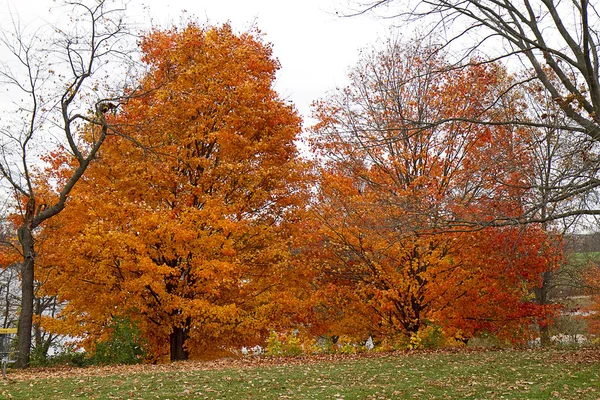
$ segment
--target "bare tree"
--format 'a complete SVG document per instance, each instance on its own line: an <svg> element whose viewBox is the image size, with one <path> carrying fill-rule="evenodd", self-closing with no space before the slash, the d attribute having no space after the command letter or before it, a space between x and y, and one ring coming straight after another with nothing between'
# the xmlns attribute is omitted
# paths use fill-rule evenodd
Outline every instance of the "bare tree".
<svg viewBox="0 0 600 400"><path fill-rule="evenodd" d="M30 36L21 25L17 17L13 16L11 30L3 27L0 44L5 55L0 66L0 83L14 102L4 108L3 124L0 128L0 182L16 199L16 210L21 216L18 231L18 242L23 259L21 264L22 300L18 329L19 352L17 366L25 367L29 364L32 336L32 317L34 312L35 228L64 209L71 191L94 158L111 129L109 114L122 101L127 73L122 67L131 61L128 51L130 44L128 29L123 19L124 6L106 0L88 1L66 1L63 6L65 26L42 27ZM75 161L72 169L65 172L65 181L49 183L57 194L49 205L43 202L34 178L34 169L42 167L42 155L50 149L65 149ZM122 74L121 85L113 90L114 74ZM84 133L89 140L84 146L79 139Z"/></svg>
<svg viewBox="0 0 600 400"><path fill-rule="evenodd" d="M0 328L16 328L18 323L19 308L21 296L20 291L19 272L21 267L19 263L13 263L9 265L0 265L0 307L1 317ZM5 218L0 218L0 246L12 246L10 238L11 232L10 225Z"/></svg>
<svg viewBox="0 0 600 400"><path fill-rule="evenodd" d="M46 360L50 349L59 343L60 336L58 334L46 331L39 322L33 324L34 338L33 348L35 353L40 360ZM34 315L37 317L45 317L56 318L61 309L64 304L61 304L57 296L41 296L36 293L34 304Z"/></svg>
<svg viewBox="0 0 600 400"><path fill-rule="evenodd" d="M0 325L3 328L15 328L18 320L18 310L20 303L20 291L18 275L20 265L12 265L0 270L0 302L2 315L1 316L2 321Z"/></svg>
<svg viewBox="0 0 600 400"><path fill-rule="evenodd" d="M531 177L534 190L531 191L531 200L538 211L537 216L543 221L542 225L547 232L554 232L559 237L563 236L572 224L560 224L548 221L549 216L562 212L561 208L565 207L565 202L551 202L550 200L554 195L552 188L568 185L572 180L572 163L578 161L581 149L588 147L589 141L585 140L583 144L580 140L570 141L568 133L555 129L547 128L532 142L531 149L532 173ZM541 273L540 285L533 290L537 304L545 306L552 304L551 293L556 286L558 274L562 274L564 265L558 261ZM540 332L540 342L543 347L550 345L551 341L548 321L542 320L538 322ZM553 245L560 246L561 242L558 238ZM542 111L548 110L542 104ZM571 203L576 200L572 199Z"/></svg>
<svg viewBox="0 0 600 400"><path fill-rule="evenodd" d="M585 162L570 169L570 180L565 173L557 186L549 182L542 202L532 203L519 221L505 221L505 223L538 222L586 214L600 214L600 210L573 204L571 200L582 201L582 195L589 193L599 186L597 144L600 140L600 64L598 52L600 23L600 15L594 5L587 0L575 0L571 2L558 2L551 0L526 0L517 2L506 0L417 0L413 1L380 0L359 3L355 14L372 12L388 18L394 18L407 22L420 21L420 29L427 25L431 30L427 33L443 38L446 49L456 55L456 66L472 63L475 56L483 57L485 61L507 59L512 67L522 66L522 79L515 87L535 81L554 103L564 118L548 118L547 113L541 113L537 119L504 121L504 123L540 127L540 137L557 130L571 142L583 144L583 151L588 151ZM476 116L472 116L473 122L481 122ZM565 207L566 203L575 207Z"/></svg>

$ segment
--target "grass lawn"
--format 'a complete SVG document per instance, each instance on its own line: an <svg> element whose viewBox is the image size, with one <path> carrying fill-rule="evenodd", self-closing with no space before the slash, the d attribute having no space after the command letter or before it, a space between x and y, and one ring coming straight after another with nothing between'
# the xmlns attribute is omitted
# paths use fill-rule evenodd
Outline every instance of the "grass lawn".
<svg viewBox="0 0 600 400"><path fill-rule="evenodd" d="M257 358L253 357L207 363L186 362L171 365L66 369L15 371L9 374L8 380L0 384L0 398L19 399L227 399L492 399L600 399L600 348L575 351L560 350L534 351L522 350L401 353L359 356L326 356L290 359Z"/></svg>

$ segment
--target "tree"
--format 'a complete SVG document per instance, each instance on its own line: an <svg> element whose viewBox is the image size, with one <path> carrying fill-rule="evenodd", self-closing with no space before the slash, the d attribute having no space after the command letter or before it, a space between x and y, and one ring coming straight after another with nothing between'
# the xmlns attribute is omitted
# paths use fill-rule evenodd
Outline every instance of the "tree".
<svg viewBox="0 0 600 400"><path fill-rule="evenodd" d="M499 216L491 223L500 224L542 222L549 231L560 229L556 221L564 221L563 230L582 216L598 215L599 157L599 121L597 116L600 105L598 46L598 31L600 20L594 4L588 1L566 3L541 0L519 2L501 1L456 1L452 0L416 1L409 4L392 0L383 0L360 4L357 13L378 12L409 22L417 21L431 23L429 33L443 39L445 46L457 52L456 67L460 68L474 54L485 54L484 62L503 60L513 68L521 68L521 80L515 83L514 90L528 91L530 100L525 118L509 118L504 122L530 127L535 130L532 146L534 169L538 176L530 178L532 195L519 218L512 219ZM564 269L543 272L542 285L535 291L537 300L541 305L550 302L549 294L554 284L556 273L565 273ZM547 327L541 325L542 343L549 342ZM479 221L463 221L465 226L479 226ZM473 123L487 123L477 118L472 118Z"/></svg>
<svg viewBox="0 0 600 400"><path fill-rule="evenodd" d="M596 260L588 260L587 263L586 269L582 275L587 291L591 298L592 302L584 308L585 318L587 320L589 332L597 336L600 331L600 317L599 313L600 309L600 269Z"/></svg>
<svg viewBox="0 0 600 400"><path fill-rule="evenodd" d="M0 292L2 308L2 328L15 328L18 322L18 306L20 302L20 290L18 278L18 269L16 264L3 269L0 274Z"/></svg>
<svg viewBox="0 0 600 400"><path fill-rule="evenodd" d="M20 296L19 273L20 267L18 254L15 252L0 251L0 265L2 269L0 272L0 304L2 304L2 319L1 328L14 328L18 326L19 307L21 296ZM4 221L0 226L0 242L4 246L8 247L12 245L11 238L11 225L8 221Z"/></svg>
<svg viewBox="0 0 600 400"><path fill-rule="evenodd" d="M567 213L574 209L585 210L594 209L594 205L590 203L594 196L593 192L588 192L577 195L568 192L562 201L557 201L557 188L566 188L576 186L581 182L594 177L598 172L597 144L586 135L575 135L558 128L566 125L564 114L560 112L559 107L542 88L540 82L529 82L523 90L528 107L527 111L533 120L549 122L547 127L532 127L531 137L535 139L530 144L529 149L532 155L531 160L532 167L530 180L532 189L530 195L531 209L538 211L531 217L540 219L544 228L548 233L556 235L556 246L563 246L562 237L582 220L577 216L563 219L559 221L551 221L549 217ZM573 283L577 281L568 276L573 273L564 259L560 267L543 271L541 278L541 285L533 290L539 305L548 305L557 300L551 298L557 286L565 282ZM551 345L549 328L547 324L539 323L541 346Z"/></svg>
<svg viewBox="0 0 600 400"><path fill-rule="evenodd" d="M2 182L17 200L17 234L22 258L21 273L22 299L18 330L19 350L17 366L26 367L29 363L34 305L35 264L36 260L35 231L44 222L56 216L64 209L73 189L83 175L111 130L106 113L106 104L118 104L122 99L121 88L112 91L108 84L114 82L110 74L123 70L111 62L117 60L122 65L129 64L126 39L128 32L122 17L122 9L103 0L90 3L67 1L65 5L70 25L63 27L53 27L36 32L30 37L14 18L12 29L4 29L0 44L6 57L0 68L0 81L14 101L14 106L6 108L0 133L1 147L0 174ZM60 145L74 156L75 165L55 189L58 195L49 202L40 199L34 176L35 169L39 166L41 149ZM84 143L79 142L82 124L90 124L96 127L94 136Z"/></svg>
<svg viewBox="0 0 600 400"><path fill-rule="evenodd" d="M314 147L323 161L318 201L315 210L323 222L324 250L319 262L323 277L322 285L329 298L351 308L349 315L338 310L334 313L355 325L360 314L367 333L399 333L412 338L434 321L449 335L467 339L484 330L509 336L511 332L526 330L535 317L543 317L552 311L547 306L538 307L525 298L538 283L539 274L556 266L557 254L547 233L535 226L493 228L472 232L457 228L454 221L475 220L485 224L497 215L517 217L522 213L524 201L529 195L530 157L530 130L496 122L525 111L519 95L498 103L497 96L513 84L511 77L497 64L478 64L458 70L446 62L440 49L416 41L407 46L391 41L385 50L367 55L351 73L351 85L317 104ZM467 122L473 116L486 119L487 125Z"/></svg>
<svg viewBox="0 0 600 400"><path fill-rule="evenodd" d="M380 0L360 4L357 13L382 12L387 16L410 21L421 21L432 28L429 33L439 37L440 27L444 27L445 45L459 53L457 60L457 68L478 52L486 54L485 63L489 60L511 59L527 67L520 82L515 82L514 89L530 81L536 81L540 88L555 102L564 118L537 119L523 118L507 118L504 123L559 129L576 139L584 135L597 145L600 135L599 113L600 109L600 86L598 48L598 31L600 20L593 3L586 1L565 3L544 0L517 2L506 1L450 0L415 1L409 5L393 0ZM579 174L573 169L572 179L556 187L549 187L543 205L533 203L520 218L520 222L558 219L576 215L600 213L597 209L573 207L554 214L540 212L540 207L550 210L549 206L594 190L600 183L596 174ZM486 123L486 121L471 117L473 123ZM598 164L597 156L592 156L589 161ZM546 133L541 129L537 134L541 136ZM498 222L511 223L504 218ZM510 95L510 90L500 96Z"/></svg>
<svg viewBox="0 0 600 400"><path fill-rule="evenodd" d="M59 321L45 321L75 336L85 334L86 347L110 335L111 320L127 318L139 328L148 343L150 356L159 357L169 354L172 361L220 354L234 346L260 343L280 321L293 319L293 307L296 273L292 250L301 244L292 218L307 204L308 174L294 143L300 131L301 121L293 107L282 101L272 87L279 64L273 57L271 46L262 42L260 32L234 33L230 25L204 28L192 23L184 28L150 32L141 42L143 60L150 69L139 85L151 92L147 96L129 101L115 119L129 139L108 138L71 202L69 209L45 229L43 263L50 276L44 289L68 302ZM58 157L49 173L60 181L66 160Z"/></svg>

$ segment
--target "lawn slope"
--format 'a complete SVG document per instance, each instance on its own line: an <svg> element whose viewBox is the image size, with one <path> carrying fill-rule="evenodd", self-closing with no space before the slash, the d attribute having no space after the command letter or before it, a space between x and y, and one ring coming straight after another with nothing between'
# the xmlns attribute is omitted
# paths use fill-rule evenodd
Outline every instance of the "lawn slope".
<svg viewBox="0 0 600 400"><path fill-rule="evenodd" d="M600 348L575 351L557 350L515 350L440 352L419 352L358 356L327 356L293 359L249 358L203 363L186 362L171 365L69 369L34 370L9 373L9 379L0 385L0 398L19 399L190 399L454 399L600 399Z"/></svg>

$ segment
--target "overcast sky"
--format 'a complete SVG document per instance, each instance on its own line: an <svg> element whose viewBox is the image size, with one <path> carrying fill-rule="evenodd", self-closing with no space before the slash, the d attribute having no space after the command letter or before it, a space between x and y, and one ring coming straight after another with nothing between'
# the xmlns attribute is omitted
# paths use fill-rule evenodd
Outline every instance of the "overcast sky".
<svg viewBox="0 0 600 400"><path fill-rule="evenodd" d="M340 14L349 11L346 0L172 0L168 1L146 0L135 4L135 13L141 15L146 20L153 19L154 24L167 25L180 22L183 9L189 17L215 24L219 24L229 21L236 30L246 30L254 24L265 33L267 41L273 43L275 56L280 60L282 67L278 75L276 88L284 98L293 101L304 117L308 117L310 110L310 103L333 88L344 84L348 69L357 62L359 50L388 36L389 29L387 22L370 17L342 18ZM141 4L147 5L146 10L139 12Z"/></svg>
<svg viewBox="0 0 600 400"><path fill-rule="evenodd" d="M280 60L282 67L278 75L276 88L283 98L293 101L305 119L309 116L311 102L324 96L327 91L345 84L348 69L357 62L359 50L386 38L389 32L389 23L369 16L344 18L339 15L349 11L347 0L130 0L128 7L128 15L142 29L152 24L161 26L180 25L182 21L195 20L216 25L229 21L235 30L243 31L255 25L266 35L266 40L274 44L274 55ZM43 0L2 0L5 4L0 14L4 21L15 11L23 21L31 21L32 16L52 22L61 16L50 16L48 10L61 1Z"/></svg>

